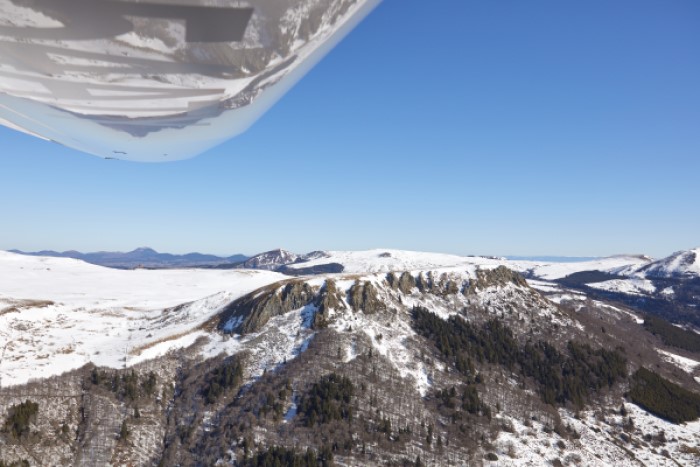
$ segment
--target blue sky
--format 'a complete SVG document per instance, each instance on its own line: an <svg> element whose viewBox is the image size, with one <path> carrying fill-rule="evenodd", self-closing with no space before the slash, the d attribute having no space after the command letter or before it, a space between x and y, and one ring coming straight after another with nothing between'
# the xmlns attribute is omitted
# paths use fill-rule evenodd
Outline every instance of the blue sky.
<svg viewBox="0 0 700 467"><path fill-rule="evenodd" d="M317 249L403 248L468 254L597 256L625 252L642 252L658 256L700 245L700 4L694 0L592 0L587 2L492 0L387 0L247 133L189 161L153 165L103 160L2 128L0 132L0 249L125 250L147 245L166 252L253 253L279 247L301 252Z"/></svg>

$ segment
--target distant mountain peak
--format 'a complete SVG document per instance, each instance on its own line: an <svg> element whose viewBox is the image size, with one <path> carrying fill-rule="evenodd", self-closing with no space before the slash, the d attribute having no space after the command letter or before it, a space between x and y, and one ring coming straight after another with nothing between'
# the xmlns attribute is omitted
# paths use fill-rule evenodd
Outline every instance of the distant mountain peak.
<svg viewBox="0 0 700 467"><path fill-rule="evenodd" d="M131 252L148 253L158 253L157 251L149 247L140 247L135 249Z"/></svg>
<svg viewBox="0 0 700 467"><path fill-rule="evenodd" d="M254 269L276 270L278 268L298 261L301 257L296 254L281 248L276 249L260 253L250 258L240 265L240 267Z"/></svg>
<svg viewBox="0 0 700 467"><path fill-rule="evenodd" d="M330 255L328 252L320 250L315 250L304 255L303 258L306 261L317 259L330 257Z"/></svg>
<svg viewBox="0 0 700 467"><path fill-rule="evenodd" d="M640 268L637 272L649 278L693 277L700 277L700 248L678 251L665 258L650 263Z"/></svg>

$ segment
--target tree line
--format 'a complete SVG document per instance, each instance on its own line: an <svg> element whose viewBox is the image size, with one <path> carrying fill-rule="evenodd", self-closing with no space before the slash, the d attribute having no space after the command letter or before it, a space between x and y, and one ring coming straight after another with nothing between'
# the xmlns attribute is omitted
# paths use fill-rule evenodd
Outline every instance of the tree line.
<svg viewBox="0 0 700 467"><path fill-rule="evenodd" d="M318 423L319 424L327 423L333 420L347 420L351 421L353 414L351 405L351 401L354 393L354 386L349 378L333 373L331 373L322 377L318 382L314 383L310 389L302 398L298 407L298 413L303 416L305 425L311 427Z"/></svg>
<svg viewBox="0 0 700 467"><path fill-rule="evenodd" d="M8 411L8 415L3 425L2 431L7 433L15 439L19 439L29 434L30 428L30 424L34 422L37 416L39 407L38 403L28 400L19 404L12 405Z"/></svg>
<svg viewBox="0 0 700 467"><path fill-rule="evenodd" d="M156 374L152 371L142 377L133 370L120 372L119 370L109 371L95 367L90 373L89 381L93 385L103 387L116 395L118 399L133 402L142 397L154 396L157 380Z"/></svg>
<svg viewBox="0 0 700 467"><path fill-rule="evenodd" d="M651 413L674 423L681 423L695 420L700 417L700 395L685 389L678 385L667 380L656 373L642 367L633 374L631 381L630 399L635 403Z"/></svg>
<svg viewBox="0 0 700 467"><path fill-rule="evenodd" d="M204 399L207 404L212 404L216 402L220 396L224 394L227 390L237 388L242 384L243 378L243 366L239 360L235 356L228 359L213 370L203 390Z"/></svg>
<svg viewBox="0 0 700 467"><path fill-rule="evenodd" d="M333 455L330 449L326 446L322 447L318 454L313 449L309 448L304 452L299 453L294 449L290 449L283 447L272 446L267 449L259 452L255 455L243 461L241 466L248 467L333 467Z"/></svg>
<svg viewBox="0 0 700 467"><path fill-rule="evenodd" d="M541 398L545 403L562 405L569 402L580 408L586 404L592 393L626 378L626 360L620 350L594 349L584 343L569 341L564 354L548 342L541 340L520 345L515 338L511 329L498 319L492 319L476 327L457 315L445 320L423 307L414 307L412 311L414 330L432 341L445 359L449 362L470 381L476 382L477 376L473 362L496 364L536 380Z"/></svg>
<svg viewBox="0 0 700 467"><path fill-rule="evenodd" d="M646 316L644 322L644 328L651 333L660 337L664 344L693 352L700 352L700 335L692 331L680 328L661 318L653 316Z"/></svg>

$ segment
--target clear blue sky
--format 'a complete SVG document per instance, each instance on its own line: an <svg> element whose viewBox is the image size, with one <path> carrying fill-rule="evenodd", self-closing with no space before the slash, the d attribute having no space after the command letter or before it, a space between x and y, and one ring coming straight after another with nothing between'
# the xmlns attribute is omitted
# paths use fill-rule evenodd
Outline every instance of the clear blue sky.
<svg viewBox="0 0 700 467"><path fill-rule="evenodd" d="M107 161L0 128L0 249L124 250L147 245L167 252L254 253L279 246L301 252L318 249L400 248L469 254L590 256L639 251L657 256L700 245L700 3L696 0L590 0L586 1L494 0L387 0L247 133L193 160L157 165Z"/></svg>

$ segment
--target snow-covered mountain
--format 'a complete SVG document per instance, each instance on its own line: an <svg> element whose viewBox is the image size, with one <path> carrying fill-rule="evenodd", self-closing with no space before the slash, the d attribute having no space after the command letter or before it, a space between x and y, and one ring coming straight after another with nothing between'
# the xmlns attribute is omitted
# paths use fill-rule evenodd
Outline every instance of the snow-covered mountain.
<svg viewBox="0 0 700 467"><path fill-rule="evenodd" d="M689 391L700 392L700 353L667 345L646 330L638 310L574 290L554 279L593 269L610 271L646 261L635 257L602 259L576 266L523 261L390 250L316 252L301 257L277 249L253 265L260 268L288 261L287 268L322 268L329 264L343 265L343 272L293 277L275 272L246 269L214 270L114 270L71 259L30 257L0 251L0 414L10 413L13 405L26 400L37 401L39 412L22 444L0 431L0 462L25 460L30 446L32 463L42 464L129 465L240 465L245 456L270 455L270 446L310 448L320 456L331 454L339 465L431 464L576 465L696 465L700 420L672 423L630 399L638 368L644 367ZM310 421L312 392L321 402L329 375L336 375L351 390ZM560 360L577 371L561 374ZM577 375L605 365L579 381Z"/></svg>
<svg viewBox="0 0 700 467"><path fill-rule="evenodd" d="M576 272L589 271L597 271L619 276L650 279L689 278L700 277L700 248L677 251L668 257L656 260L647 256L637 255L627 255L615 256L577 263L546 263L537 267L532 270L533 274L541 278L550 279L559 279Z"/></svg>
<svg viewBox="0 0 700 467"><path fill-rule="evenodd" d="M588 271L598 271L613 275L619 274L626 270L639 268L651 263L652 259L646 256L638 255L615 255L617 256L606 257L588 261L576 262L537 262L533 264L526 262L513 262L518 269L535 277L548 280L552 280L561 279L573 274Z"/></svg>
<svg viewBox="0 0 700 467"><path fill-rule="evenodd" d="M301 256L282 249L276 249L270 251L264 252L251 257L243 262L235 266L239 268L270 270L275 270L281 267L295 262L299 260Z"/></svg>
<svg viewBox="0 0 700 467"><path fill-rule="evenodd" d="M676 252L670 256L637 268L629 268L622 271L623 274L640 275L650 279L657 278L683 278L700 277L700 248L693 249Z"/></svg>
<svg viewBox="0 0 700 467"><path fill-rule="evenodd" d="M590 294L594 292L601 298L633 304L644 311L662 315L666 318L679 324L688 323L700 328L700 316L697 311L700 304L700 262L698 258L700 248L676 252L668 257L653 261L645 257L634 258L624 257L603 259L601 264L596 262L585 264L585 270L563 276L559 273L542 275L542 271L559 268L555 265L548 265L535 271L539 277L555 280ZM616 258L621 261L616 264Z"/></svg>

